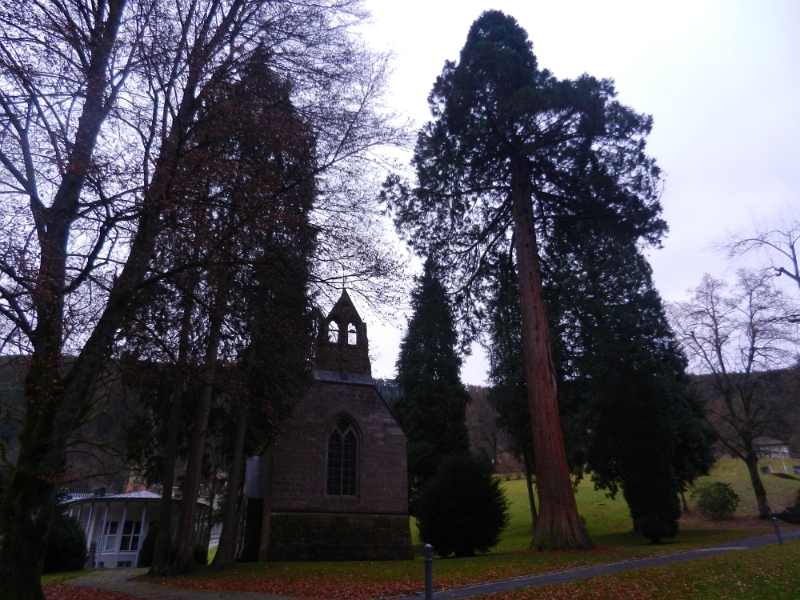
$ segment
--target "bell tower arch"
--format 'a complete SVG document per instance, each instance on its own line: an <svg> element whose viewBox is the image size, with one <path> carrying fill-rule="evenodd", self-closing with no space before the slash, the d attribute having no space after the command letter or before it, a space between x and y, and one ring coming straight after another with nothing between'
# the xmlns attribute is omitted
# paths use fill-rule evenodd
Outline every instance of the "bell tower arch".
<svg viewBox="0 0 800 600"><path fill-rule="evenodd" d="M315 362L315 367L320 370L344 372L371 376L371 365L369 359L369 354L366 324L362 320L345 289L342 294L323 322L319 332L317 343Z"/></svg>

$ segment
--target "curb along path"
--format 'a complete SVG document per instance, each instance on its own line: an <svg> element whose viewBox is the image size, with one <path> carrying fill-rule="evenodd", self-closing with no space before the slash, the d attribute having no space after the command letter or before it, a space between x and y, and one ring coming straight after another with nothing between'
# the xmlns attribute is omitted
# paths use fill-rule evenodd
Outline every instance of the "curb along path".
<svg viewBox="0 0 800 600"><path fill-rule="evenodd" d="M433 596L434 600L447 600L503 592L588 578L625 571L650 567L728 553L734 551L751 549L778 543L775 534L771 534L706 548L647 558L579 568L569 570L515 578L436 592ZM783 539L788 540L800 537L800 530L782 532ZM394 600L409 600L422 598L424 594L401 597Z"/></svg>

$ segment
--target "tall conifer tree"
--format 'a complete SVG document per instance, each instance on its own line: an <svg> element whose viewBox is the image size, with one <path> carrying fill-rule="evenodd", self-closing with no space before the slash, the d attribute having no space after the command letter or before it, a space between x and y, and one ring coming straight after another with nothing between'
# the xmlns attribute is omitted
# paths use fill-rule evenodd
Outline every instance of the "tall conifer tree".
<svg viewBox="0 0 800 600"><path fill-rule="evenodd" d="M410 496L413 504L419 489L434 473L442 458L469 452L469 439L465 419L469 395L460 380L461 359L457 352L458 339L452 310L445 290L438 277L436 264L429 258L412 294L412 313L396 365L398 373L397 380L403 395L392 404L397 417L409 436L409 450L408 461Z"/></svg>
<svg viewBox="0 0 800 600"><path fill-rule="evenodd" d="M643 150L653 121L616 102L613 82L584 75L575 80L558 80L548 71L539 68L527 35L514 19L498 11L487 11L472 25L458 63L447 62L428 99L434 120L421 130L414 158L418 183L412 190L396 181L387 183L387 193L399 228L425 253L435 250L464 315L479 313L491 291L491 266L496 253L515 248L520 296L525 375L531 411L540 511L532 546L539 549L577 549L594 547L577 512L559 418L555 372L542 279L542 259L553 228L571 242L580 234L571 226L579 222L602 226L602 235L632 239L641 243L656 242L666 228L659 216L659 169Z"/></svg>
<svg viewBox="0 0 800 600"><path fill-rule="evenodd" d="M711 433L685 376L685 361L669 329L660 298L653 285L648 264L635 244L609 240L577 224L584 234L580 246L562 246L562 238L552 239L543 255L545 292L559 389L559 402L564 424L567 452L573 471L589 470L596 484L614 494L621 487L637 528L655 542L676 532L679 513L676 491L707 471L714 462ZM518 400L525 391L521 357L519 301L512 256L499 256L495 278L497 285L491 307L491 376L497 408L507 423L524 415L525 405ZM511 437L519 437L522 429L512 424Z"/></svg>
<svg viewBox="0 0 800 600"><path fill-rule="evenodd" d="M511 256L501 255L495 267L494 279L496 283L494 294L489 303L489 339L488 350L490 367L489 380L492 386L489 395L489 401L499 417L497 422L509 434L512 452L523 461L531 515L532 531L536 528L537 515L533 489L534 460L530 412L525 378L519 291L517 283L517 274Z"/></svg>

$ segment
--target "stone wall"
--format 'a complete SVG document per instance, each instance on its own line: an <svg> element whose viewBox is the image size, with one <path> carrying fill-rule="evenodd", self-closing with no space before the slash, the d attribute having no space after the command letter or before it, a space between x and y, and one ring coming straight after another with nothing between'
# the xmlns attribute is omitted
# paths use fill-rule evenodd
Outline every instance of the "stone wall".
<svg viewBox="0 0 800 600"><path fill-rule="evenodd" d="M281 561L360 560L403 560L412 558L411 542L408 516L393 515L346 515L311 513L273 513L271 519L271 531L268 560Z"/></svg>
<svg viewBox="0 0 800 600"><path fill-rule="evenodd" d="M372 383L316 380L296 404L291 419L287 420L273 446L274 455L270 487L271 511L268 560L375 560L412 558L407 496L407 438ZM336 420L346 414L358 430L357 492L355 496L326 496L327 441Z"/></svg>
<svg viewBox="0 0 800 600"><path fill-rule="evenodd" d="M306 511L372 514L386 513L407 515L407 438L373 386L368 385L324 382L316 381L295 406L292 418L285 423L274 445L275 456L272 483L272 512ZM343 414L349 415L359 431L358 474L357 494L355 498L326 497L327 453L327 439L336 418Z"/></svg>

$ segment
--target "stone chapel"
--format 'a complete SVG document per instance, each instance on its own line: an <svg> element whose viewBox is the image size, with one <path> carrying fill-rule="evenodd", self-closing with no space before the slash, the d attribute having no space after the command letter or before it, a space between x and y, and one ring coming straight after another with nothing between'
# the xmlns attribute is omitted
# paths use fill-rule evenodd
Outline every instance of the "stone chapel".
<svg viewBox="0 0 800 600"><path fill-rule="evenodd" d="M261 468L248 466L248 521L257 509L262 515L259 557L269 560L395 560L412 558L407 496L407 437L374 384L368 352L367 328L345 290L322 324L316 346L313 381L298 400L291 417L284 424ZM258 470L262 472L263 490L254 484L252 475Z"/></svg>

